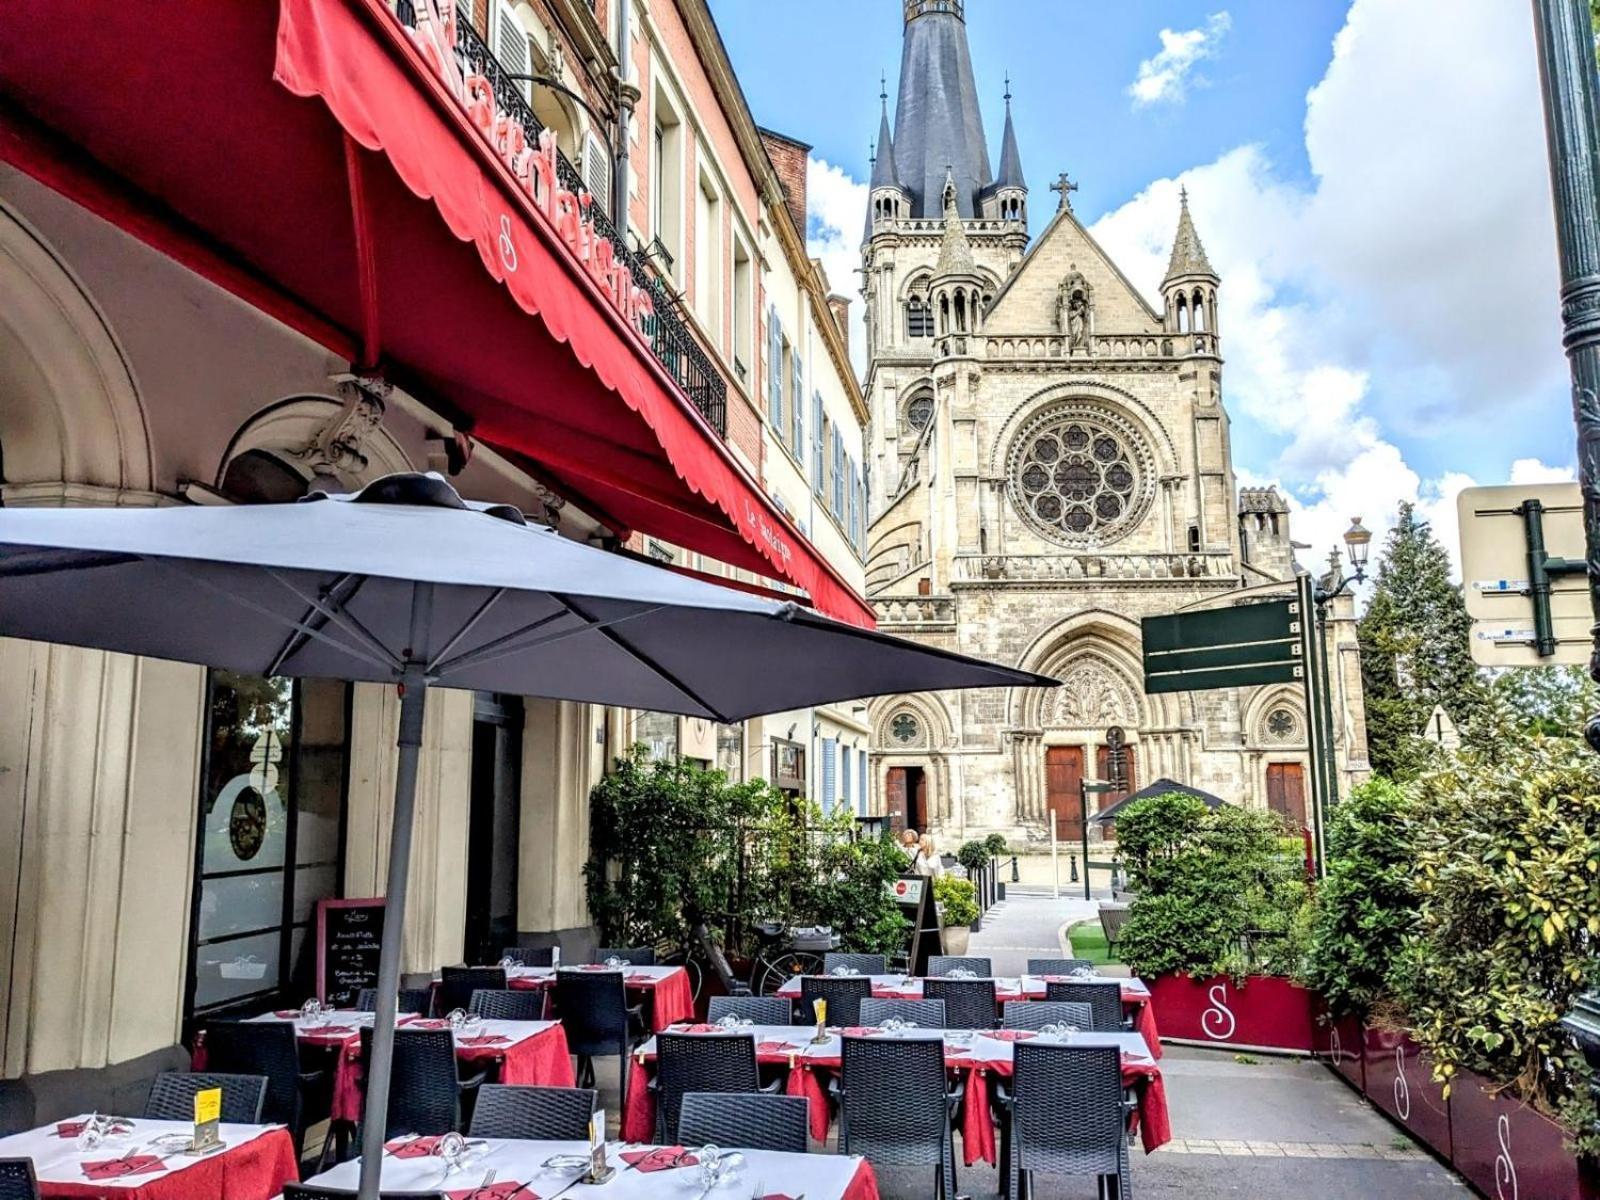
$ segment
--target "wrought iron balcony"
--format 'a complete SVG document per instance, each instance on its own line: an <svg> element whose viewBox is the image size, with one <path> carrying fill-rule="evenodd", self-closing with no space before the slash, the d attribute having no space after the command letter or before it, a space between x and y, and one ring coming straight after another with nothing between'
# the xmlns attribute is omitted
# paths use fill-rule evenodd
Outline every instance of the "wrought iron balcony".
<svg viewBox="0 0 1600 1200"><path fill-rule="evenodd" d="M679 297L662 277L652 269L645 256L626 245L607 212L597 203L589 209L595 231L612 242L617 259L628 266L637 285L651 296L654 314L642 321L641 328L655 356L709 424L725 439L727 431L727 382L693 334L681 311ZM456 53L464 72L487 78L500 111L521 124L531 141L544 129L520 87L489 49L483 39L468 22L458 20ZM558 173L561 186L575 193L587 190L579 170L558 150ZM416 28L415 0L394 0L394 10L402 24ZM609 204L610 197L596 199Z"/></svg>

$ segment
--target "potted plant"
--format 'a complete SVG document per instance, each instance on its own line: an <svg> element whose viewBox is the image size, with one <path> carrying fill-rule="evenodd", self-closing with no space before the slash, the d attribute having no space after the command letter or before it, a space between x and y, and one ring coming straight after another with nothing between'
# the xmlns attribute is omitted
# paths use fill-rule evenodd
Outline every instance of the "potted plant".
<svg viewBox="0 0 1600 1200"><path fill-rule="evenodd" d="M951 955L965 955L968 949L971 927L979 918L975 886L971 881L946 874L935 878L933 882L934 897L942 925L944 952Z"/></svg>
<svg viewBox="0 0 1600 1200"><path fill-rule="evenodd" d="M1006 838L997 832L989 835L985 841L986 848L993 861L994 874L993 885L993 898L998 901L1005 900L1005 884L1001 876L999 860L1007 854L1008 848Z"/></svg>

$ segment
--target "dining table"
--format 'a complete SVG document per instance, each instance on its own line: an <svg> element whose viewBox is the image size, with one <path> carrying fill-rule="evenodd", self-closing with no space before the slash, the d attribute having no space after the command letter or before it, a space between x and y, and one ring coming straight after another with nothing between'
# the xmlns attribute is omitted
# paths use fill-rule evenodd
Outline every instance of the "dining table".
<svg viewBox="0 0 1600 1200"><path fill-rule="evenodd" d="M93 1114L81 1114L69 1119L0 1138L0 1158L31 1158L42 1197L86 1200L268 1200L281 1194L284 1184L298 1180L296 1156L290 1133L281 1125L221 1124L218 1131L222 1149L196 1157L182 1151L195 1130L190 1122L115 1117L111 1133L93 1149L80 1148L80 1135Z"/></svg>
<svg viewBox="0 0 1600 1200"><path fill-rule="evenodd" d="M557 971L602 972L619 971L623 974L625 989L649 1005L649 1027L656 1033L694 1017L695 1000L687 969L680 965L625 965L620 967L603 964L587 964L573 967L512 966L507 968L507 986L515 991L553 988Z"/></svg>
<svg viewBox="0 0 1600 1200"><path fill-rule="evenodd" d="M1132 1019L1134 1029L1142 1035L1151 1056L1158 1059L1163 1055L1151 991L1143 981L1133 977L1116 977L1124 1014ZM988 977L995 985L997 1003L1045 1000L1050 982L1106 982L1113 978L1104 976L1026 975L1015 977ZM924 977L905 974L868 974L873 998L919 1000L924 998ZM793 976L777 989L775 995L794 1000L801 999L803 976Z"/></svg>
<svg viewBox="0 0 1600 1200"><path fill-rule="evenodd" d="M720 1185L703 1192L702 1147L665 1146L644 1142L607 1142L605 1159L616 1172L604 1185L583 1184L591 1146L583 1141L468 1139L466 1157L456 1164L439 1155L439 1137L398 1138L386 1144L380 1179L383 1191L436 1192L451 1200L692 1200L700 1195L755 1200L878 1200L879 1192L872 1166L860 1156L790 1153L755 1150L720 1151L726 1164ZM359 1177L359 1162L353 1159L312 1178L309 1183L353 1190Z"/></svg>
<svg viewBox="0 0 1600 1200"><path fill-rule="evenodd" d="M673 1031L711 1037L752 1036L758 1064L787 1067L785 1093L808 1100L811 1137L824 1142L833 1117L825 1079L841 1070L843 1036L942 1039L946 1069L966 1082L965 1095L957 1118L967 1164L996 1161L996 1139L989 1101L991 1079L1011 1075L1014 1042L1037 1038L1077 1047L1113 1046L1119 1050L1123 1082L1134 1091L1137 1106L1132 1120L1147 1154L1172 1139L1163 1075L1140 1033L1129 1031L1102 1033L1083 1031L1060 1035L1024 1030L941 1030L913 1027L890 1030L873 1027L828 1028L822 1041L816 1041L816 1026L737 1026L685 1024ZM656 1038L643 1042L631 1055L629 1085L621 1132L626 1139L643 1140L655 1136L656 1098L649 1085L656 1066Z"/></svg>
<svg viewBox="0 0 1600 1200"><path fill-rule="evenodd" d="M452 1032L457 1059L464 1064L496 1065L499 1083L559 1087L574 1087L575 1075L564 1030L559 1022L481 1019ZM303 1046L330 1048L333 1053L333 1085L331 1119L337 1122L359 1122L362 1109L363 1084L360 1056L360 1031L374 1023L373 1013L349 1010L327 1010L310 1018L297 1009L264 1013L249 1020L256 1022L294 1022L298 1040ZM450 1021L403 1014L397 1018L397 1028L416 1030L451 1030ZM204 1040L198 1040L192 1063L195 1070L205 1070Z"/></svg>

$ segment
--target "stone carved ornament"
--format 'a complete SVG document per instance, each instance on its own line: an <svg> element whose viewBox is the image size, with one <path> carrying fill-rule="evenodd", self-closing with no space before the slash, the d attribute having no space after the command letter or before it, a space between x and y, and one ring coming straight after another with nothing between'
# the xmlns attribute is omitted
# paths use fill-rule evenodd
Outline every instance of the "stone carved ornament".
<svg viewBox="0 0 1600 1200"><path fill-rule="evenodd" d="M1097 658L1087 658L1069 666L1057 693L1054 724L1065 727L1102 729L1112 725L1137 724L1138 710L1128 684L1113 666Z"/></svg>

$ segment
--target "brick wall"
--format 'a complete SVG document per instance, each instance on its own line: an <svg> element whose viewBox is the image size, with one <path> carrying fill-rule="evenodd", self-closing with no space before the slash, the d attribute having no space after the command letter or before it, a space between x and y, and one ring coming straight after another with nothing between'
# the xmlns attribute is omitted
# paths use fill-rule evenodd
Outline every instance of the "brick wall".
<svg viewBox="0 0 1600 1200"><path fill-rule="evenodd" d="M763 444L761 419L755 406L736 388L729 388L727 403L727 441L738 449L760 473L763 463Z"/></svg>
<svg viewBox="0 0 1600 1200"><path fill-rule="evenodd" d="M808 157L810 146L767 130L761 130L761 138L781 183L786 203L797 228L804 238L807 226L807 195L806 186Z"/></svg>

